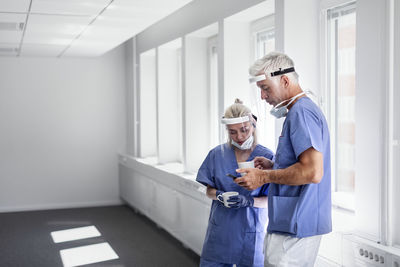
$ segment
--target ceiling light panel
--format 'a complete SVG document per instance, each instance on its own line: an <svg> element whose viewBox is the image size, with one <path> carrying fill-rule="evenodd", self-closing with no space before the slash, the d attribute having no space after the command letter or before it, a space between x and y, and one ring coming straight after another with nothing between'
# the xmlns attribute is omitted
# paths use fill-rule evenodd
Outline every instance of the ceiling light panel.
<svg viewBox="0 0 400 267"><path fill-rule="evenodd" d="M184 5L190 2L189 0L171 0L167 1L163 0L137 0L133 1L129 0L115 0L104 12L102 15L103 18L118 18L124 20L135 20L146 21L146 28L152 24L158 21L180 8Z"/></svg>
<svg viewBox="0 0 400 267"><path fill-rule="evenodd" d="M163 0L115 0L110 6L109 10L117 9L121 9L128 10L129 14L133 9L142 9L140 8L146 9L150 8L161 12L165 15L170 13L180 8L190 2L192 0L171 0L167 1Z"/></svg>
<svg viewBox="0 0 400 267"><path fill-rule="evenodd" d="M152 0L146 1L132 1L120 0L116 0L104 11L103 15L118 17L130 18L133 17L144 18L146 15L151 14L165 15L168 14L168 10L164 7L158 5L157 1Z"/></svg>
<svg viewBox="0 0 400 267"><path fill-rule="evenodd" d="M98 17L90 27L94 29L99 29L92 32L85 32L81 38L93 36L93 32L96 32L96 37L98 36L99 30L104 31L108 34L110 30L123 31L129 33L130 35L128 38L135 35L146 28L165 15L157 11L149 9L145 9L141 8L139 9L131 8L134 6L130 5L131 6L117 7L111 8L104 11L101 16Z"/></svg>
<svg viewBox="0 0 400 267"><path fill-rule="evenodd" d="M111 0L67 0L69 1L61 0L34 0L32 6L31 12L37 13L54 14L74 15L91 16L96 16L109 4Z"/></svg>
<svg viewBox="0 0 400 267"><path fill-rule="evenodd" d="M30 15L29 18L24 39L24 43L47 43L47 40L51 40L55 38L70 39L71 41L83 31L91 21L90 17L86 16L67 16L45 15Z"/></svg>
<svg viewBox="0 0 400 267"><path fill-rule="evenodd" d="M0 13L0 22L13 22L18 23L22 22L25 23L27 14L23 14L7 13Z"/></svg>
<svg viewBox="0 0 400 267"><path fill-rule="evenodd" d="M16 14L4 13L0 13L0 43L12 43L19 44L21 40L23 32L23 27L26 19L26 15L24 14ZM22 25L22 30L21 28Z"/></svg>
<svg viewBox="0 0 400 267"><path fill-rule="evenodd" d="M163 0L115 0L101 15L94 23L94 26L109 26L121 28L122 27L128 31L130 30L133 36L141 31L172 13L186 4L190 2L190 0L171 0L167 1Z"/></svg>
<svg viewBox="0 0 400 267"><path fill-rule="evenodd" d="M30 0L1 0L0 3L0 12L28 12L30 3Z"/></svg>
<svg viewBox="0 0 400 267"><path fill-rule="evenodd" d="M20 42L22 37L22 32L20 31L0 31L0 43L7 43L18 44L18 46Z"/></svg>
<svg viewBox="0 0 400 267"><path fill-rule="evenodd" d="M175 11L190 2L191 0L89 0L32 0L31 13L29 15L21 51L21 56L59 56L61 52L63 56L99 56L114 48ZM18 12L27 13L31 0L0 0L0 14L5 15L1 12ZM7 44L11 47L3 50L13 50L15 45L18 49L22 31L6 32L0 30L0 43ZM15 24L5 24L2 26L15 25L19 23L25 23L26 19L25 14L17 14L23 16L4 19L0 18L0 22L15 22Z"/></svg>
<svg viewBox="0 0 400 267"><path fill-rule="evenodd" d="M59 34L55 35L41 34L37 34L30 36L29 41L24 41L23 45L28 44L41 44L58 45L62 45L65 47L70 45L74 38L73 36L69 35L65 35Z"/></svg>
<svg viewBox="0 0 400 267"><path fill-rule="evenodd" d="M39 56L52 57L56 57L65 49L65 45L59 45L39 44L23 44L22 48L21 49L21 56Z"/></svg>
<svg viewBox="0 0 400 267"><path fill-rule="evenodd" d="M18 44L9 44L1 43L0 46L0 56L8 56L15 57L18 53Z"/></svg>
<svg viewBox="0 0 400 267"><path fill-rule="evenodd" d="M158 21L189 2L189 0L174 0L170 1L154 0L116 0L108 7L80 37L72 43L63 56L76 56L85 51L90 52L92 48L92 55L102 55L142 31L149 26ZM93 48L97 46L99 44L95 52Z"/></svg>

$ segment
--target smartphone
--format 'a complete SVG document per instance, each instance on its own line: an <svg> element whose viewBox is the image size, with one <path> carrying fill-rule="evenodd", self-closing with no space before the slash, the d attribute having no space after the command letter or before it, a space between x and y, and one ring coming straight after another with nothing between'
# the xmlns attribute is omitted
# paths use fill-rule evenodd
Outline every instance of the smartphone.
<svg viewBox="0 0 400 267"><path fill-rule="evenodd" d="M225 174L228 176L234 179L238 178L240 177L230 174Z"/></svg>

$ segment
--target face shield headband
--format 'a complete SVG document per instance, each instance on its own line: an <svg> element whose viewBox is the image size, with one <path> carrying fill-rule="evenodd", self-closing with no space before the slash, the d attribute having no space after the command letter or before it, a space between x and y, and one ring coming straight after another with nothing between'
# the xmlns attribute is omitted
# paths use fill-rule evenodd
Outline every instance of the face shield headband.
<svg viewBox="0 0 400 267"><path fill-rule="evenodd" d="M224 116L221 120L221 123L227 125L236 124L245 122L249 121L249 116L242 116L244 117L230 118L224 118Z"/></svg>
<svg viewBox="0 0 400 267"><path fill-rule="evenodd" d="M221 123L227 125L236 124L245 122L250 121L250 116L241 116L243 117L231 118L224 118L224 117L221 119ZM255 115L251 114L251 115L255 121L257 121L257 117ZM255 125L253 122L253 126L255 127Z"/></svg>
<svg viewBox="0 0 400 267"><path fill-rule="evenodd" d="M296 71L294 67L290 67L285 69L279 68L279 70L274 72L271 72L270 75L272 77L285 74L288 73ZM267 76L267 74L264 69L264 74L249 77L249 83L253 83L261 81L266 80Z"/></svg>

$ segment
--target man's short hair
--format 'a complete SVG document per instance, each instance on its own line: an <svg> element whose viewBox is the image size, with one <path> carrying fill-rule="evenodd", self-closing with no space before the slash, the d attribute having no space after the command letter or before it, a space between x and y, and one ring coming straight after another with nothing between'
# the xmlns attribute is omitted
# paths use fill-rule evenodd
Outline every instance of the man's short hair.
<svg viewBox="0 0 400 267"><path fill-rule="evenodd" d="M249 75L256 76L262 73L265 73L267 77L272 77L271 73L273 73L282 69L282 70L294 67L294 63L292 59L283 53L277 52L270 52L270 53L259 59L255 61L253 65L249 69ZM287 76L294 82L298 83L298 74L294 71L289 73L285 74ZM276 75L279 76L281 75Z"/></svg>

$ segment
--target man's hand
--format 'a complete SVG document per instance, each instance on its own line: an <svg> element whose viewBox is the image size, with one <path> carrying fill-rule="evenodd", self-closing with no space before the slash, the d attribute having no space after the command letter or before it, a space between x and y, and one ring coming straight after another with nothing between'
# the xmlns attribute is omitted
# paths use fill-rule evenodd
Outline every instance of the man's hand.
<svg viewBox="0 0 400 267"><path fill-rule="evenodd" d="M242 177L240 177L234 180L234 182L248 190L253 190L260 187L264 184L266 183L264 179L266 172L262 170L255 168L243 168L241 169L237 169L236 172L241 173L246 173L246 175Z"/></svg>
<svg viewBox="0 0 400 267"><path fill-rule="evenodd" d="M264 157L255 157L254 162L255 168L261 169L264 170L268 169L272 169L274 162Z"/></svg>

